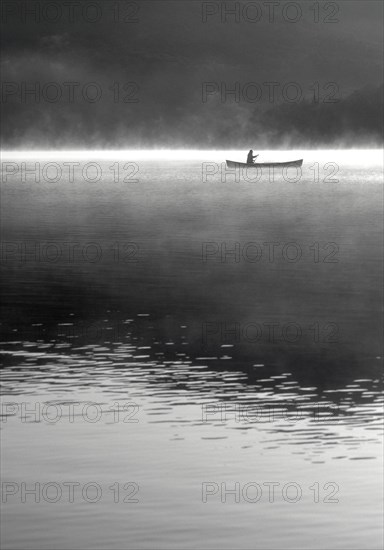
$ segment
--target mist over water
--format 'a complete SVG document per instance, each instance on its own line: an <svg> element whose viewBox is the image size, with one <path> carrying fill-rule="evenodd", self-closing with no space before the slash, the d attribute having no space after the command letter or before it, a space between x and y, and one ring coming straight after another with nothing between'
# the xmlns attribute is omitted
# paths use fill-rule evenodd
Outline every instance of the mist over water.
<svg viewBox="0 0 384 550"><path fill-rule="evenodd" d="M380 151L310 151L260 152L260 161L304 159L302 171L242 173L225 170L224 159L246 161L240 151L104 153L3 154L1 193L3 378L2 438L6 443L2 473L6 480L46 483L53 479L100 483L104 496L99 502L22 503L12 498L2 512L7 521L1 537L7 548L71 548L117 548L255 548L298 548L379 548L382 468L382 351L379 344L382 332L382 198L382 157ZM272 482L300 484L304 495L296 504L279 497L271 504L266 491L259 502L221 500L217 494L202 502L202 482ZM138 483L138 504L112 503L112 483ZM313 501L312 485L336 483L338 502ZM116 403L136 404L136 424L116 420ZM98 422L86 422L79 412L88 402L97 403L102 413ZM47 404L59 406L63 416L53 425L40 413ZM75 162L72 179L66 162ZM24 170L37 169L41 180ZM63 175L54 182L58 164ZM71 423L70 403L77 412Z"/></svg>
<svg viewBox="0 0 384 550"><path fill-rule="evenodd" d="M56 9L45 0L37 3L38 18L23 2L7 2L2 9L3 37L1 114L3 120L2 145L8 149L31 149L165 147L216 148L277 147L376 147L382 145L382 100L383 90L382 65L382 3L376 1L309 4L307 0L273 5L257 1L252 4L190 1L112 3L108 0L99 0L86 17L87 8L72 4L73 17L68 16L72 6L58 1ZM260 20L254 21L255 11L260 13ZM297 22L292 15L297 9L299 13Z"/></svg>
<svg viewBox="0 0 384 550"><path fill-rule="evenodd" d="M3 362L0 411L1 455L1 545L4 550L142 550L157 549L380 550L383 542L383 391L382 378L383 182L383 58L383 2L369 1L113 0L70 2L63 0L4 0L0 6L1 43L0 310L0 351ZM227 168L226 160L245 163L250 148L264 166ZM302 167L268 167L264 164L302 160Z"/></svg>

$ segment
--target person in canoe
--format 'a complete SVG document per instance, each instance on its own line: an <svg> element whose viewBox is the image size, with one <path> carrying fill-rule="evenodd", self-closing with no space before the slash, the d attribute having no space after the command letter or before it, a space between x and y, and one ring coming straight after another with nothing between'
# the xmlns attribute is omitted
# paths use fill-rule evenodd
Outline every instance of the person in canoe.
<svg viewBox="0 0 384 550"><path fill-rule="evenodd" d="M260 155L253 155L253 150L250 150L247 156L247 164L254 164L254 159L255 159Z"/></svg>

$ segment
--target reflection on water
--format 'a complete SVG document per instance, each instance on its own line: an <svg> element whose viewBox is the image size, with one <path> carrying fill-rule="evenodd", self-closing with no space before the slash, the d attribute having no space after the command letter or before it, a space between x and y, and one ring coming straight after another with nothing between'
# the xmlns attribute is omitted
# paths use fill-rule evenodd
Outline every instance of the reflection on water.
<svg viewBox="0 0 384 550"><path fill-rule="evenodd" d="M167 343L158 341L144 346L128 333L122 342L107 341L97 344L79 345L74 341L3 342L7 368L3 376L3 395L7 402L15 402L16 395L23 402L54 390L56 397L43 403L56 405L68 403L68 393L99 388L107 398L110 392L122 399L140 400L141 396L152 396L152 403L146 410L149 423L169 423L183 428L209 425L223 429L251 430L256 427L266 433L265 445L301 445L301 452L307 460L319 461L319 455L325 451L330 458L376 458L376 454L367 457L362 444L368 442L380 445L382 402L380 378L360 378L342 386L329 389L304 386L300 379L300 371L282 372L274 365L256 364L240 367L225 353L220 359L213 357L190 357L188 342L182 353L169 351ZM195 409L192 417L175 415L174 410L187 404ZM4 409L6 416L21 415L21 407ZM109 404L101 409L107 417L114 413ZM33 410L24 417L26 421L35 417ZM340 456L339 444L342 440L345 456ZM359 427L370 431L364 432L352 430ZM58 394L66 396L65 401L58 399ZM128 389L129 398L123 396Z"/></svg>
<svg viewBox="0 0 384 550"><path fill-rule="evenodd" d="M335 151L309 158L300 182L262 180L257 184L222 179L220 171L208 182L201 178L202 162L140 162L139 182L124 184L107 179L93 184L62 182L53 189L9 180L2 193L3 357L1 429L4 442L3 475L7 482L96 481L103 487L133 481L140 486L139 503L128 509L102 498L97 504L69 502L22 504L15 495L2 505L6 524L2 537L7 548L295 548L378 548L380 544L382 401L380 280L382 276L380 165L372 156L369 175L343 152L339 160L338 182L313 182L312 164L338 161ZM202 502L202 483L245 483L254 482L299 482L304 498L292 505L279 498L273 503L223 502L217 495ZM339 499L338 505L310 500L312 484L337 483ZM256 263L243 253L247 242L262 254ZM287 242L302 253L297 261L287 261ZM83 418L88 403L90 417Z"/></svg>

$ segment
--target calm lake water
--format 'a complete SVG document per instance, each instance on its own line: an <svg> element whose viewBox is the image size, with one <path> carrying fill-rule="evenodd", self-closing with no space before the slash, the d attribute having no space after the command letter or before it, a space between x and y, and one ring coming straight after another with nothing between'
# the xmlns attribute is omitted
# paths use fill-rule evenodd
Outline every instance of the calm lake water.
<svg viewBox="0 0 384 550"><path fill-rule="evenodd" d="M243 160L240 152L202 152L172 160L164 153L48 155L3 155L1 197L2 342L3 356L1 428L2 450L2 544L4 549L213 549L382 548L382 293L382 156L380 151L284 152L282 160L304 157L302 172L225 173L224 158ZM264 152L259 161L273 159L273 153Z"/></svg>

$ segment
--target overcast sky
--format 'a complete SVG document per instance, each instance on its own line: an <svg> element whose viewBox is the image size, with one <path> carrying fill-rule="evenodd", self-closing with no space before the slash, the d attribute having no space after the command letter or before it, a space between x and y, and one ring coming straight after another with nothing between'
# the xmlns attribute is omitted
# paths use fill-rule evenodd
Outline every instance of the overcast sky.
<svg viewBox="0 0 384 550"><path fill-rule="evenodd" d="M271 4L260 2L201 2L197 0L148 0L132 2L96 1L98 12L91 5L85 15L80 8L92 2L72 2L73 22L67 1L54 1L46 12L44 2L3 2L2 74L3 148L80 147L246 147L250 139L261 148L282 139L290 146L316 145L328 140L352 142L363 145L380 139L379 110L383 63L383 2L374 0L358 1L319 2L319 12L315 14L312 1L293 2L294 6L287 7L288 2L276 0L272 22ZM30 86L40 85L39 102L31 95L23 96L24 85ZM35 3L43 20L37 24L33 14L24 10ZM228 8L238 6L238 15L225 15L225 3ZM225 94L226 89L234 89L237 83L238 96ZM101 97L92 103L98 89ZM58 89L63 95L54 101ZM56 23L45 20L56 16ZM97 86L86 86L93 81Z"/></svg>

